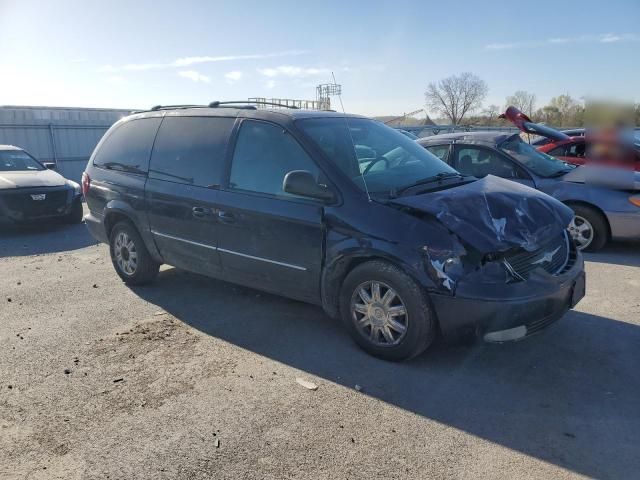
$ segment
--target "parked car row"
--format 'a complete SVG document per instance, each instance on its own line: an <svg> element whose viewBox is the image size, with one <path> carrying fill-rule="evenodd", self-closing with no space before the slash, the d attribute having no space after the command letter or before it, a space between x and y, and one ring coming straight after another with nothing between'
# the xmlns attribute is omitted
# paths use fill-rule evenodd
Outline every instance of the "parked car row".
<svg viewBox="0 0 640 480"><path fill-rule="evenodd" d="M84 218L93 237L108 244L114 268L126 284L139 285L154 281L162 263L319 305L332 317L340 318L356 342L369 353L390 360L407 359L424 351L438 334L451 341L482 339L489 342L517 340L542 330L576 305L585 294L584 266L580 250L596 250L610 239L640 238L640 183L618 188L585 182L586 167L579 167L545 154L513 134L482 132L445 134L417 140L369 118L332 112L257 109L247 104L213 102L209 106L159 107L124 118L112 126L94 150L79 185L68 181L16 147L0 148L0 209L5 218L14 222L57 217L76 222L82 220L81 188L90 213ZM518 128L559 138L552 128L536 125L512 110Z"/></svg>
<svg viewBox="0 0 640 480"><path fill-rule="evenodd" d="M517 126L528 132L551 137L553 142L537 148L523 141L519 135L487 132L478 132L447 134L420 139L419 143L461 173L479 178L492 175L537 189L559 200L574 211L574 217L569 227L569 231L579 249L594 251L600 249L610 240L627 240L640 239L640 173L624 172L625 179L617 185L603 181L588 183L589 176L585 175L589 167L577 167L540 151L563 141L563 135L549 127L534 124L526 119L524 124L514 121ZM617 175L617 170L599 170L595 171L599 175ZM518 112L511 111L515 120Z"/></svg>
<svg viewBox="0 0 640 480"><path fill-rule="evenodd" d="M331 112L256 109L253 105L213 103L208 106L160 107L122 119L107 132L95 150L84 172L82 186L89 210L86 223L95 238L108 244L115 270L126 283L136 285L153 281L162 263L322 306L329 316L340 318L356 342L371 354L390 360L404 360L423 352L439 333L450 340L479 338L495 342L521 339L553 323L585 295L584 261L566 229L572 224L573 210L545 193L490 174L481 179L458 171L400 132L368 118Z"/></svg>

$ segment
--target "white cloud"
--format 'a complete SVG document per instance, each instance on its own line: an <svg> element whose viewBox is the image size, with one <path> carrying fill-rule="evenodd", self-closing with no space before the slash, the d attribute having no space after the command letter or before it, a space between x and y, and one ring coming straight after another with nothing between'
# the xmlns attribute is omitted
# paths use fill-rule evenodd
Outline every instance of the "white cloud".
<svg viewBox="0 0 640 480"><path fill-rule="evenodd" d="M185 70L180 72L179 70L178 75L184 78L186 78L196 82L210 83L210 77L203 75L198 72L194 70Z"/></svg>
<svg viewBox="0 0 640 480"><path fill-rule="evenodd" d="M227 81L227 83L232 84L242 79L243 77L243 72L239 71L232 71L225 73L224 77Z"/></svg>
<svg viewBox="0 0 640 480"><path fill-rule="evenodd" d="M141 71L176 68L181 68L198 64L245 60L253 60L264 59L288 56L295 56L305 54L305 50L291 50L285 51L257 54L235 55L213 56L196 56L182 57L170 62L164 63L132 63L118 66L114 66L110 64L104 65L99 68L99 71L105 72L126 71Z"/></svg>
<svg viewBox="0 0 640 480"><path fill-rule="evenodd" d="M632 33L622 33L620 34L610 33L595 35L584 35L572 37L565 37L549 38L544 40L527 42L501 43L494 43L485 45L485 50L502 50L543 47L553 45L564 44L587 43L600 43L635 42L640 41L640 34Z"/></svg>
<svg viewBox="0 0 640 480"><path fill-rule="evenodd" d="M324 68L307 68L289 65L281 65L281 66L269 68L264 68L258 69L258 73L264 76L271 78L280 77L280 76L292 78L302 78L312 76L325 76L331 74L331 70Z"/></svg>
<svg viewBox="0 0 640 480"><path fill-rule="evenodd" d="M271 79L267 81L265 85L267 89L273 89L276 85L276 81L272 79Z"/></svg>

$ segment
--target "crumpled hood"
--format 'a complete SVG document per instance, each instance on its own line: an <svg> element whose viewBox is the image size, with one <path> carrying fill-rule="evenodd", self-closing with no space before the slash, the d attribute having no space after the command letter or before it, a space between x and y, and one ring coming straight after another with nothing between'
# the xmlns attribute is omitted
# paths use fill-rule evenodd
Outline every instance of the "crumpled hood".
<svg viewBox="0 0 640 480"><path fill-rule="evenodd" d="M33 187L50 187L63 186L66 181L59 173L51 170L43 170L41 171L14 171L8 172L4 171L0 171L0 190L7 189Z"/></svg>
<svg viewBox="0 0 640 480"><path fill-rule="evenodd" d="M567 227L573 216L572 210L560 202L541 192L511 181L490 175L474 182L441 191L394 199L393 203L428 213L440 220L444 225L461 239L482 253L502 251L515 247L522 247L530 251L534 250L554 236L559 236Z"/></svg>

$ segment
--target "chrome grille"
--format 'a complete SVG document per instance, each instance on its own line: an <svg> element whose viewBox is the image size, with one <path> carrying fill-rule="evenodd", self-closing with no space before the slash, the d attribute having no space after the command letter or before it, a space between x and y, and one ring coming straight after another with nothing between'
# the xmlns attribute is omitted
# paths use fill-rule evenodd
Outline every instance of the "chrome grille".
<svg viewBox="0 0 640 480"><path fill-rule="evenodd" d="M531 272L540 266L547 272L555 275L565 271L571 259L571 242L566 232L563 232L563 234L534 251L531 252L523 250L513 253L505 255L504 260L506 268L515 276L525 280Z"/></svg>

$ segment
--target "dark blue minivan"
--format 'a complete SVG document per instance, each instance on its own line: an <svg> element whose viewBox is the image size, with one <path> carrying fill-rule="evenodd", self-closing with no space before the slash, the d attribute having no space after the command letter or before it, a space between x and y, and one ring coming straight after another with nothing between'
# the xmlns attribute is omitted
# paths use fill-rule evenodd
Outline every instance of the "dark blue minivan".
<svg viewBox="0 0 640 480"><path fill-rule="evenodd" d="M583 297L585 286L583 261L566 229L574 216L568 207L539 191L492 176L479 179L462 175L409 138L379 122L367 118L330 112L258 108L250 104L215 102L207 106L158 107L119 120L97 145L84 173L82 185L90 213L84 219L97 240L108 243L115 270L128 285L152 282L162 263L322 306L328 315L341 318L356 342L371 354L390 360L404 360L423 352L439 333L449 340L483 339L493 343L521 339L554 322Z"/></svg>

